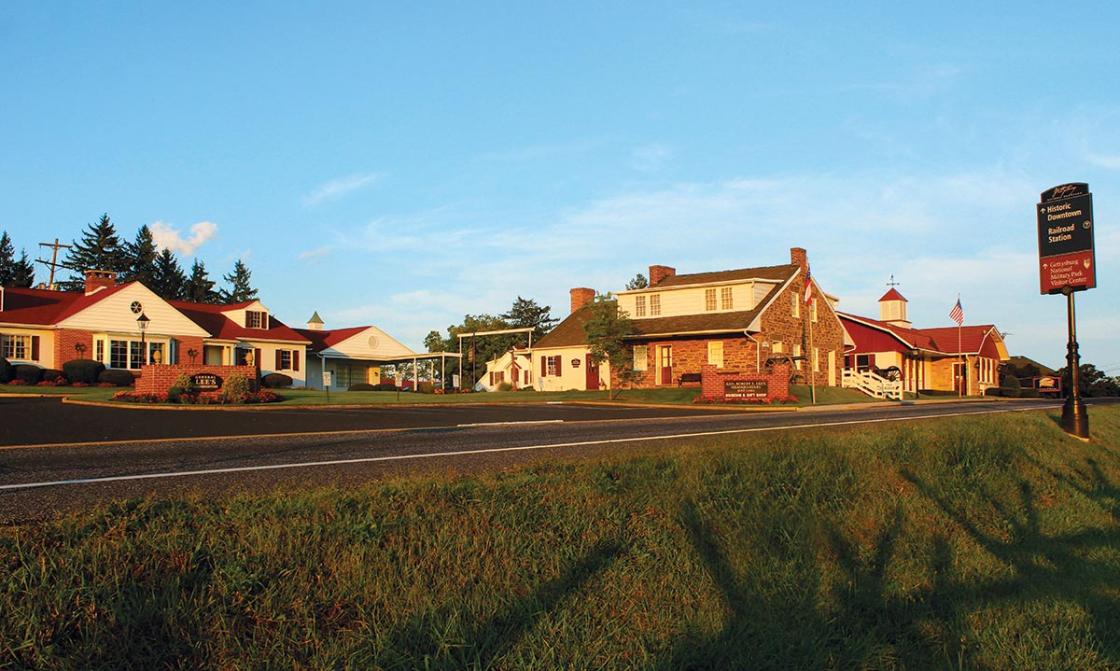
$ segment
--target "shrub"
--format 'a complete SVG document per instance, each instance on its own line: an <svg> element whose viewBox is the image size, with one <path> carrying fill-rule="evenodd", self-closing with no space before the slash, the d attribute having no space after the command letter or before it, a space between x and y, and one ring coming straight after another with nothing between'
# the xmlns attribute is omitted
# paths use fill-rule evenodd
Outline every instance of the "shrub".
<svg viewBox="0 0 1120 671"><path fill-rule="evenodd" d="M421 381L417 386L417 392L425 394L433 394L435 391L435 387L433 382L427 381Z"/></svg>
<svg viewBox="0 0 1120 671"><path fill-rule="evenodd" d="M1018 378L1010 375L1008 375L1003 377L1000 384L1000 395L1006 397L1016 398L1020 396L1021 384Z"/></svg>
<svg viewBox="0 0 1120 671"><path fill-rule="evenodd" d="M98 377L99 386L103 385L120 387L133 386L135 379L130 371L118 369L106 369L101 371Z"/></svg>
<svg viewBox="0 0 1120 671"><path fill-rule="evenodd" d="M35 385L42 379L42 369L32 365L16 365L14 368L14 380L18 380L21 384L30 385Z"/></svg>
<svg viewBox="0 0 1120 671"><path fill-rule="evenodd" d="M172 384L167 393L169 402L181 402L183 396L194 394L197 390L190 376L184 373L179 375Z"/></svg>
<svg viewBox="0 0 1120 671"><path fill-rule="evenodd" d="M133 403L167 403L169 399L168 393L159 393L128 391L122 391L114 394L112 398L114 400Z"/></svg>
<svg viewBox="0 0 1120 671"><path fill-rule="evenodd" d="M509 382L501 382L498 386L498 391L508 392L513 390L513 385Z"/></svg>
<svg viewBox="0 0 1120 671"><path fill-rule="evenodd" d="M100 374L105 370L105 366L101 363L97 361L88 359L76 359L63 363L62 369L66 377L73 383L78 383L93 384L99 381Z"/></svg>
<svg viewBox="0 0 1120 671"><path fill-rule="evenodd" d="M989 387L984 390L984 396L996 397L1000 396L1000 388L996 387Z"/></svg>
<svg viewBox="0 0 1120 671"><path fill-rule="evenodd" d="M55 369L43 369L41 377L42 381L49 381L57 386L68 384L69 380L63 371Z"/></svg>
<svg viewBox="0 0 1120 671"><path fill-rule="evenodd" d="M348 386L348 391L376 391L379 385L375 385L367 383L356 383Z"/></svg>
<svg viewBox="0 0 1120 671"><path fill-rule="evenodd" d="M6 383L10 382L14 374L13 367L6 358L0 356L0 383Z"/></svg>
<svg viewBox="0 0 1120 671"><path fill-rule="evenodd" d="M1024 388L1020 390L1019 395L1020 398L1040 398L1040 395L1037 389L1031 388Z"/></svg>
<svg viewBox="0 0 1120 671"><path fill-rule="evenodd" d="M228 377L219 391L220 399L226 403L244 403L251 392L249 380L246 376L239 374L233 374Z"/></svg>
<svg viewBox="0 0 1120 671"><path fill-rule="evenodd" d="M293 378L285 374L279 373L270 373L263 376L261 380L262 387L271 388L287 388L292 386L293 382Z"/></svg>

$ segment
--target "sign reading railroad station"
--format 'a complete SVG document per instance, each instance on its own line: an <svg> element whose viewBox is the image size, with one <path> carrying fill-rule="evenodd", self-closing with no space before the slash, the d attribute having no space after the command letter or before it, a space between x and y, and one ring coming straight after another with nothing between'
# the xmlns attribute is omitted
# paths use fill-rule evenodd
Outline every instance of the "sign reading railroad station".
<svg viewBox="0 0 1120 671"><path fill-rule="evenodd" d="M1054 187L1042 193L1037 208L1037 214L1041 294L1063 293L1066 289L1076 291L1096 287L1096 275L1094 245L1094 224L1091 194L1086 183L1072 183Z"/></svg>

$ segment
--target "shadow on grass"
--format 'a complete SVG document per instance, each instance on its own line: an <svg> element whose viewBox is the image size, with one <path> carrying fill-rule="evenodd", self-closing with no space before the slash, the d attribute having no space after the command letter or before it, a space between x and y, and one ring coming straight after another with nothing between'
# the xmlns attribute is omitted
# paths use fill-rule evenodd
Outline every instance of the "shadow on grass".
<svg viewBox="0 0 1120 671"><path fill-rule="evenodd" d="M1016 504L1009 505L982 491L979 495L999 519L981 524L978 512L951 501L917 476L905 471L903 475L980 547L1010 569L997 578L955 576L953 546L946 535L936 533L928 543L927 579L908 589L892 582L891 565L906 524L904 509L897 507L864 551L833 526L823 528L830 554L828 565L814 555L808 534L801 534L793 562L814 561L778 577L759 568L736 571L711 524L704 521L691 501L682 505L681 524L727 608L723 629L707 636L688 628L658 667L698 669L735 668L967 668L976 665L975 647L983 644L985 654L1015 653L1030 659L1033 653L1057 654L1046 648L1050 636L1072 635L1039 630L1036 641L1011 641L1024 633L1018 627L1044 627L1057 603L1075 604L1086 614L1093 640L1082 643L1064 663L1073 667L1088 664L1115 666L1120 659L1120 598L1120 577L1107 555L1120 549L1120 533L1093 529L1051 535L1041 532L1036 494L1028 482L1020 482ZM1101 468L1090 460L1086 479L1094 483L1089 487L1072 482L1116 515L1120 504L1120 488L1108 481ZM979 631L968 618L993 607L995 620ZM988 527L1006 530L1006 539L984 531ZM827 598L820 598L823 584L831 585ZM912 569L905 569L908 583L916 580Z"/></svg>
<svg viewBox="0 0 1120 671"><path fill-rule="evenodd" d="M463 617L460 613L443 609L415 618L392 634L383 648L381 664L386 668L410 669L414 668L435 669L490 668L501 667L500 658L509 650L542 618L559 606L565 598L579 591L593 578L612 564L622 552L622 546L614 541L602 541L594 546L586 555L566 569L559 577L541 584L528 595L514 600L488 619L465 627L465 633L452 632L456 618Z"/></svg>

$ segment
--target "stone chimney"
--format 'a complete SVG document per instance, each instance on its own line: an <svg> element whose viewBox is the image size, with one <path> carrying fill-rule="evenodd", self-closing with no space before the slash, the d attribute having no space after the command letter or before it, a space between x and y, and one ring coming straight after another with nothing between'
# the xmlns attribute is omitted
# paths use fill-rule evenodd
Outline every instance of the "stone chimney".
<svg viewBox="0 0 1120 671"><path fill-rule="evenodd" d="M87 270L85 274L84 291L85 295L89 295L99 290L110 288L116 286L116 274L114 271L100 270Z"/></svg>
<svg viewBox="0 0 1120 671"><path fill-rule="evenodd" d="M676 269L671 267L660 265L652 265L648 267L649 274L648 278L650 287L655 287L665 279L676 275Z"/></svg>
<svg viewBox="0 0 1120 671"><path fill-rule="evenodd" d="M324 326L324 322L315 310L313 314L306 323L306 328L309 330L323 330Z"/></svg>
<svg viewBox="0 0 1120 671"><path fill-rule="evenodd" d="M799 266L803 275L808 272L808 261L807 252L804 248L796 247L792 247L790 251L791 264Z"/></svg>
<svg viewBox="0 0 1120 671"><path fill-rule="evenodd" d="M594 289L582 287L580 288L574 288L570 289L570 312L574 313L592 301L595 297L596 293Z"/></svg>

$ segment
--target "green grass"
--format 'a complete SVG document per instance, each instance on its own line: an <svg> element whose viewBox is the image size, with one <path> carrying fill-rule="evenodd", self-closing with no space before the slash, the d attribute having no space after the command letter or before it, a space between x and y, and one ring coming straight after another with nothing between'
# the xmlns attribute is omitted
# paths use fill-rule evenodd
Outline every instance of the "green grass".
<svg viewBox="0 0 1120 671"><path fill-rule="evenodd" d="M122 388L114 387L72 387L68 386L58 387L46 387L15 385L0 385L0 394L38 395L53 396L64 396L82 400L105 401L110 399L112 395L122 390Z"/></svg>
<svg viewBox="0 0 1120 671"><path fill-rule="evenodd" d="M580 391L546 392L520 391L455 394L424 394L407 392L353 391L331 392L328 400L325 392L301 388L277 390L284 398L283 403L294 405L345 404L366 405L404 403L413 404L446 403L537 403L553 401L608 401L607 391ZM625 390L614 399L619 402L640 402L686 404L691 403L698 393L698 389L656 389Z"/></svg>
<svg viewBox="0 0 1120 671"><path fill-rule="evenodd" d="M354 489L292 490L224 497L132 500L52 523L0 530L0 667L37 668L585 668L826 669L879 668L1103 669L1120 667L1120 407L1092 408L1095 444L1082 444L1062 435L1049 414L1036 412L824 431L740 435L667 446L618 447L610 456L541 464L481 477L407 477Z"/></svg>

